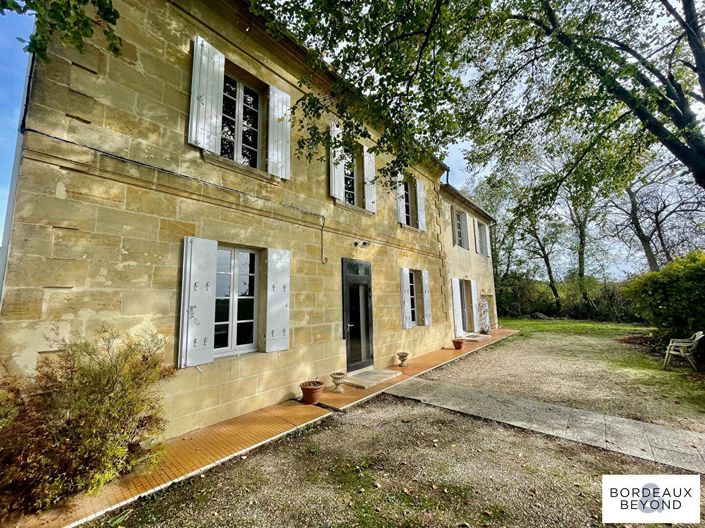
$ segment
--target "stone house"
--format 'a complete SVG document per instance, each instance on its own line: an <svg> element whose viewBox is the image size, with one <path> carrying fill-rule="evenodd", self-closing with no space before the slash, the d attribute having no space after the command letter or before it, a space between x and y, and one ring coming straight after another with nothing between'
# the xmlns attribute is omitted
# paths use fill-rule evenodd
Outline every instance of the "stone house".
<svg viewBox="0 0 705 528"><path fill-rule="evenodd" d="M402 349L416 356L447 345L465 316L464 330L479 330L474 318L483 294L489 301L495 326L492 274L485 231L490 218L456 191L439 183L446 167L435 159L411 169L412 177L390 193L373 179L386 160L369 152L372 143L358 142L328 154L328 162L308 161L294 155L298 131L291 126L288 109L302 94L298 82L307 71L304 50L288 40L274 40L241 1L165 0L117 0L123 54L112 57L98 37L79 54L71 49L53 49L50 62L31 62L1 256L0 356L10 371L32 371L40 354L52 352L51 332L92 334L105 320L129 335L153 329L169 338L168 359L180 369L163 387L170 437L297 396L299 382L316 377L326 381L333 371L389 366ZM469 225L484 226L485 245L469 246ZM460 210L466 216L460 239L455 239L452 216ZM467 292L456 299L460 281L467 281ZM332 117L329 124L333 135L342 133Z"/></svg>

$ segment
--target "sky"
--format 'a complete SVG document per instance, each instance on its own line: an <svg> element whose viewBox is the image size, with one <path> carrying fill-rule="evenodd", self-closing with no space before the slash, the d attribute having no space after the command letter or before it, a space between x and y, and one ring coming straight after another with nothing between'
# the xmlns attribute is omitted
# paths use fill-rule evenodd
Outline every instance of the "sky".
<svg viewBox="0 0 705 528"><path fill-rule="evenodd" d="M0 79L1 92L0 103L0 234L4 223L8 193L12 170L25 77L29 55L23 51L24 44L16 39L19 37L27 39L32 29L33 18L27 15L21 16L13 13L0 17Z"/></svg>

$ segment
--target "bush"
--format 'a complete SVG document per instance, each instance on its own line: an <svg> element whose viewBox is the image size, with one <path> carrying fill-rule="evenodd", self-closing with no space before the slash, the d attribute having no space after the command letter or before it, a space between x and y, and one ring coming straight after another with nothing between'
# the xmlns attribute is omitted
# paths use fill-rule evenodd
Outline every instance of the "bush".
<svg viewBox="0 0 705 528"><path fill-rule="evenodd" d="M657 329L658 336L664 339L677 337L681 338L688 337L698 330L705 330L705 303L702 298L705 291L705 250L696 250L685 257L676 259L657 272L650 272L635 278L627 286L626 293L633 300L636 311Z"/></svg>
<svg viewBox="0 0 705 528"><path fill-rule="evenodd" d="M548 315L557 315L553 297L547 284L532 278L528 272L518 272L514 271L507 274L496 286L496 298L498 314L501 317L525 317L537 312Z"/></svg>
<svg viewBox="0 0 705 528"><path fill-rule="evenodd" d="M61 350L52 356L41 358L34 377L14 377L0 382L0 517L19 511L34 511L53 506L68 496L80 492L94 492L119 475L129 472L139 460L149 460L155 453L154 444L165 423L161 415L161 402L156 386L158 381L170 375L173 369L163 367L162 356L165 340L156 333L118 345L118 335L106 326L100 330L97 341L93 341L77 336L61 343Z"/></svg>
<svg viewBox="0 0 705 528"><path fill-rule="evenodd" d="M640 318L635 314L632 301L624 295L624 284L618 282L604 281L589 275L584 277L584 283L591 301L590 306L586 303L582 295L577 274L572 272L567 274L564 280L558 286L563 303L563 316L573 319L582 319L602 321L625 322L637 322Z"/></svg>

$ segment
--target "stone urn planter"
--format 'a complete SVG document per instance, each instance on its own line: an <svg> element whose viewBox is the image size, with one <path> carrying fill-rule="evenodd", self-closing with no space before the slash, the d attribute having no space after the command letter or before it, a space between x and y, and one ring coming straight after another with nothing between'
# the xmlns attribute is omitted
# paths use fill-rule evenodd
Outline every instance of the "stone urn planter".
<svg viewBox="0 0 705 528"><path fill-rule="evenodd" d="M322 392L324 385L322 381L316 380L310 380L300 384L303 396L303 404L314 405L320 401Z"/></svg>
<svg viewBox="0 0 705 528"><path fill-rule="evenodd" d="M455 350L461 350L464 342L462 339L453 339L452 342Z"/></svg>
<svg viewBox="0 0 705 528"><path fill-rule="evenodd" d="M403 367L407 366L406 362L408 358L409 354L408 352L399 352L398 351L397 356L400 362L398 366Z"/></svg>
<svg viewBox="0 0 705 528"><path fill-rule="evenodd" d="M335 372L330 375L335 386L332 390L333 393L344 393L343 386L343 381L347 374L344 372Z"/></svg>

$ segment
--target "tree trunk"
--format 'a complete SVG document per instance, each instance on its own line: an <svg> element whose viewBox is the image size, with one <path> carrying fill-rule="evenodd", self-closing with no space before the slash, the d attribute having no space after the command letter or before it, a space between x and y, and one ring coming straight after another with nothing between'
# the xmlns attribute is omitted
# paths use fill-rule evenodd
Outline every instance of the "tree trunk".
<svg viewBox="0 0 705 528"><path fill-rule="evenodd" d="M632 225L632 229L637 237L641 245L649 267L650 271L658 271L659 267L657 259L651 243L650 237L644 232L638 213L638 203L636 195L632 189L628 188L626 191L630 201L630 221Z"/></svg>
<svg viewBox="0 0 705 528"><path fill-rule="evenodd" d="M545 264L549 281L549 286L554 297L554 300L558 316L562 313L562 307L560 295L558 291L551 264L549 256L544 254L544 264Z"/></svg>
<svg viewBox="0 0 705 528"><path fill-rule="evenodd" d="M674 259L669 249L665 239L659 214L656 214L654 220L657 234L666 262L670 262Z"/></svg>
<svg viewBox="0 0 705 528"><path fill-rule="evenodd" d="M578 233L578 246L577 250L578 262L578 285L589 316L593 313L593 303L589 295L585 282L585 256L587 241L587 235L585 223L579 220L577 227Z"/></svg>
<svg viewBox="0 0 705 528"><path fill-rule="evenodd" d="M539 250L539 253L545 265L549 283L549 287L552 293L558 316L562 313L562 305L559 291L558 290L550 259L550 255L540 237L538 232L532 230L530 233L534 239Z"/></svg>

